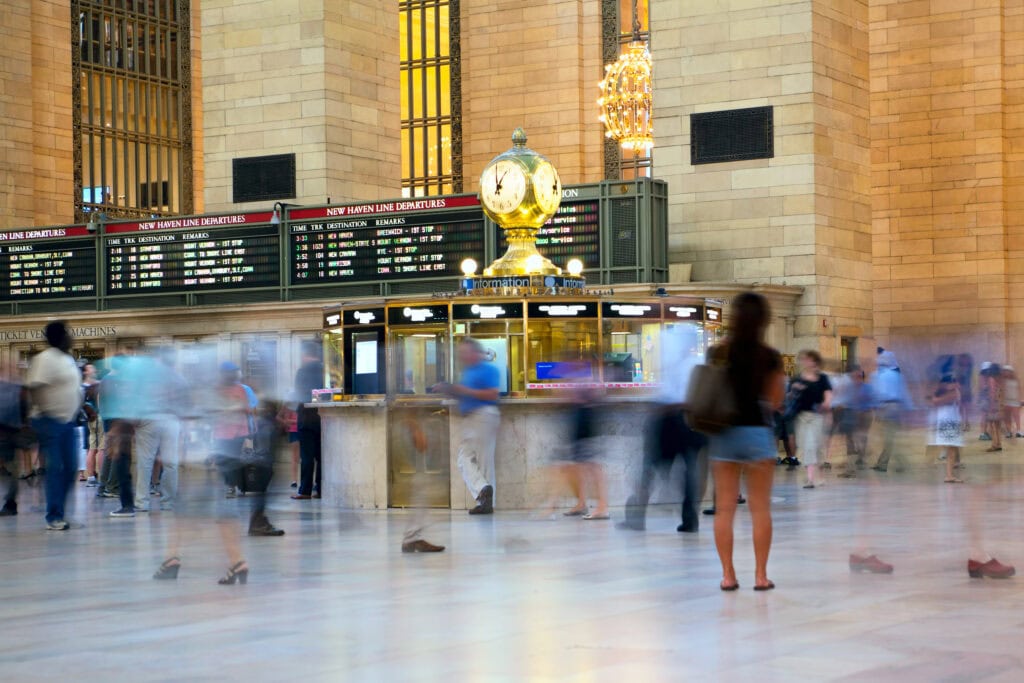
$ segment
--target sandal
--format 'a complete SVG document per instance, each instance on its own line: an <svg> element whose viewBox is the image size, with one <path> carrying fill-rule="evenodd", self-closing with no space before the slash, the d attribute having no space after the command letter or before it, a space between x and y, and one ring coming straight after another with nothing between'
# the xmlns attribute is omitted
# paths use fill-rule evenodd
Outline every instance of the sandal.
<svg viewBox="0 0 1024 683"><path fill-rule="evenodd" d="M944 483L951 484L963 484L965 480L957 478L953 477L955 478L948 478L944 479Z"/></svg>
<svg viewBox="0 0 1024 683"><path fill-rule="evenodd" d="M158 580L172 580L177 579L181 565L179 557L171 557L161 564L157 571L153 574L153 579Z"/></svg>
<svg viewBox="0 0 1024 683"><path fill-rule="evenodd" d="M580 508L576 508L563 512L563 516L567 517L588 516L588 509L586 508L578 509Z"/></svg>
<svg viewBox="0 0 1024 683"><path fill-rule="evenodd" d="M722 583L720 585L721 591L726 592L730 592L737 591L740 587L738 582L729 585Z"/></svg>
<svg viewBox="0 0 1024 683"><path fill-rule="evenodd" d="M611 516L607 513L600 514L596 513L592 513L583 515L582 519L590 521L591 520L609 520Z"/></svg>
<svg viewBox="0 0 1024 683"><path fill-rule="evenodd" d="M774 590L775 589L775 585L772 581L768 581L765 585L755 585L753 590L758 592Z"/></svg>
<svg viewBox="0 0 1024 683"><path fill-rule="evenodd" d="M1003 450L1001 447L991 447L987 449L986 448L986 452L999 452Z"/></svg>

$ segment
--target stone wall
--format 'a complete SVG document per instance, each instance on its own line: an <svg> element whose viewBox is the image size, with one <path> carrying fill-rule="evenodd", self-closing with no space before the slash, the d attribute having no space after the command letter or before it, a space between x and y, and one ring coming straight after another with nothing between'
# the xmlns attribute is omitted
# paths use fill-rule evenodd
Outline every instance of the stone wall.
<svg viewBox="0 0 1024 683"><path fill-rule="evenodd" d="M1020 299L1011 295L1011 279L1019 290L1021 268L1014 263L1012 248L1020 252L1020 185L1021 113L1020 102L1021 0L979 0L972 3L934 0L927 2L873 2L871 9L871 91L876 324L882 342L924 354L966 351L997 362L1019 354L1006 348L1008 325L1020 319Z"/></svg>
<svg viewBox="0 0 1024 683"><path fill-rule="evenodd" d="M72 124L70 14L67 3L56 0L5 0L0 6L0 228L71 223L73 216L74 189L72 155Z"/></svg>
<svg viewBox="0 0 1024 683"><path fill-rule="evenodd" d="M840 2L772 0L726 0L710 3L694 0L654 0L651 5L655 90L655 175L669 182L670 261L693 264L693 280L783 284L805 287L795 318L796 345L820 348L826 355L837 356L840 335L871 336L869 175L867 147L867 6L863 0ZM693 166L690 162L690 113L773 105L774 158Z"/></svg>
<svg viewBox="0 0 1024 683"><path fill-rule="evenodd" d="M476 192L482 167L497 154L511 147L511 133L518 125L527 129L530 147L549 157L558 169L564 184L600 181L603 177L603 134L596 102L599 92L597 84L602 75L600 0L462 0L461 27L463 120L464 190Z"/></svg>
<svg viewBox="0 0 1024 683"><path fill-rule="evenodd" d="M203 101L205 125L205 195L207 212L243 208L232 204L232 158L295 152L297 172L297 195L293 203L322 203L329 197L335 202L393 197L400 194L398 5L362 0L347 2L276 0L203 0L202 5L203 47Z"/></svg>

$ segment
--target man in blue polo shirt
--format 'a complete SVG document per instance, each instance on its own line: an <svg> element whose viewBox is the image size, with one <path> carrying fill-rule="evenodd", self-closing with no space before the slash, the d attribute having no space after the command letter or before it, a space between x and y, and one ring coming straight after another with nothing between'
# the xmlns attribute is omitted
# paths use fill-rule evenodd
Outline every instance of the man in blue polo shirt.
<svg viewBox="0 0 1024 683"><path fill-rule="evenodd" d="M500 376L498 369L487 361L485 350L479 342L465 337L458 346L458 358L463 371L458 384L439 384L434 389L458 399L459 411L462 417L458 461L460 471L467 486L478 504L468 512L474 515L493 514L494 488L494 459L496 440L500 419L497 403L500 392L499 386Z"/></svg>

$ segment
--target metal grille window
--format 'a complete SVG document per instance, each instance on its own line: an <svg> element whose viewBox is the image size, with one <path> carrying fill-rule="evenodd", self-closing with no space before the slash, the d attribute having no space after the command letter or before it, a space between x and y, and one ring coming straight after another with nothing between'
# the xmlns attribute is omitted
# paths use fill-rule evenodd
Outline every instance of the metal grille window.
<svg viewBox="0 0 1024 683"><path fill-rule="evenodd" d="M190 0L71 0L72 19L78 30L73 35L73 72L80 85L75 91L75 140L76 218L81 219L90 212L99 211L110 217L178 214L191 212L191 148L189 14Z"/></svg>
<svg viewBox="0 0 1024 683"><path fill-rule="evenodd" d="M459 95L459 0L399 0L400 29L401 144L402 148L402 184L404 196L435 195L462 191L461 156L461 103Z"/></svg>
<svg viewBox="0 0 1024 683"><path fill-rule="evenodd" d="M691 164L702 164L774 157L773 130L773 110L771 106L694 114L690 115L691 131Z"/></svg>

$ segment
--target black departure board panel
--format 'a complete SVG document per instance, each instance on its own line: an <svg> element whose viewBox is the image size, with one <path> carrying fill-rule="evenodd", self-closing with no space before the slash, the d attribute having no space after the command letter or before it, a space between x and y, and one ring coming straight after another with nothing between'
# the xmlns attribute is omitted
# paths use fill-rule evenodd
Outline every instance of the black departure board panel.
<svg viewBox="0 0 1024 683"><path fill-rule="evenodd" d="M292 223L289 228L289 259L291 284L296 285L408 279L434 277L459 277L461 262L469 257L480 263L484 260L484 220L480 208L468 208L464 210L432 213L410 213L399 215L380 215L363 217L349 213L312 223ZM440 199L420 201L445 202Z"/></svg>
<svg viewBox="0 0 1024 683"><path fill-rule="evenodd" d="M72 226L63 228L32 229L0 233L0 299L7 301L21 301L96 296L96 243L84 226Z"/></svg>
<svg viewBox="0 0 1024 683"><path fill-rule="evenodd" d="M107 294L111 296L130 294L277 287L280 283L279 228L274 225L258 225L230 228L213 225L184 230L162 230L142 231L129 225L118 231L119 226L110 226L104 244L107 278Z"/></svg>
<svg viewBox="0 0 1024 683"><path fill-rule="evenodd" d="M563 267L569 259L578 258L583 262L586 269L596 269L600 267L600 223L598 199L572 201L563 199L558 211L538 232L537 247L544 256ZM508 246L503 233L499 228L499 253L503 253Z"/></svg>

